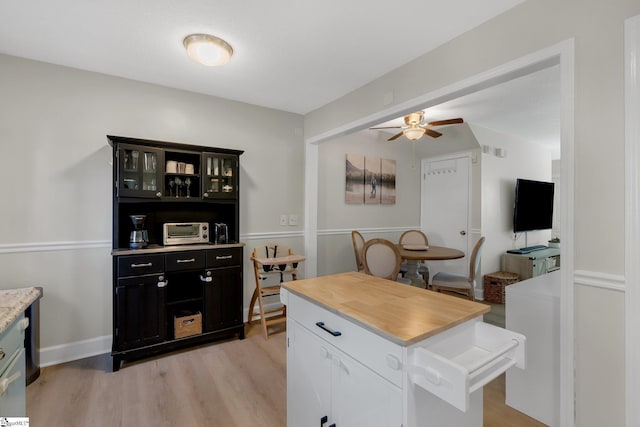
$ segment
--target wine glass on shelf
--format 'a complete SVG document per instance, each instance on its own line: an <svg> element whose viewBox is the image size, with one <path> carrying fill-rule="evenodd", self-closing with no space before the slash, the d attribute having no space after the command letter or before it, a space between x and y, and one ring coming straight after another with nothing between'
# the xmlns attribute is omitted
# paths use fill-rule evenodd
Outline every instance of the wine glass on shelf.
<svg viewBox="0 0 640 427"><path fill-rule="evenodd" d="M176 193L176 197L180 197L180 189L182 185L182 179L179 177L175 177Z"/></svg>
<svg viewBox="0 0 640 427"><path fill-rule="evenodd" d="M190 186L192 181L191 180L188 176L185 180L186 190L186 197L190 197Z"/></svg>
<svg viewBox="0 0 640 427"><path fill-rule="evenodd" d="M173 188L175 184L174 180L172 179L170 180L169 181L169 185L170 189L169 194L170 198L173 194Z"/></svg>

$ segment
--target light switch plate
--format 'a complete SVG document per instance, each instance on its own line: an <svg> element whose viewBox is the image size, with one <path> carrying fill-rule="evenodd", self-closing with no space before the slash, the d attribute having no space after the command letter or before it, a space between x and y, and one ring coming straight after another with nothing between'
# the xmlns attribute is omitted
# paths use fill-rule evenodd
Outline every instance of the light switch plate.
<svg viewBox="0 0 640 427"><path fill-rule="evenodd" d="M289 215L289 224L290 226L294 226L298 225L298 216L294 214L290 214L292 215Z"/></svg>
<svg viewBox="0 0 640 427"><path fill-rule="evenodd" d="M281 214L280 217L280 226L286 226L288 223L288 218L286 214Z"/></svg>

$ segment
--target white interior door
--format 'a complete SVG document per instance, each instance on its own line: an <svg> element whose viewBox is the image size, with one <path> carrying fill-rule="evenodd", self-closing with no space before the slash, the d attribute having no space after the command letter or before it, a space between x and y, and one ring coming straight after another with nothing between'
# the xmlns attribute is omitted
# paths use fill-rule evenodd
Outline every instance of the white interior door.
<svg viewBox="0 0 640 427"><path fill-rule="evenodd" d="M428 237L430 245L450 247L458 249L469 255L470 219L470 157L466 155L453 156L434 159L423 159L422 164L421 210L421 227ZM468 274L468 256L460 260L429 262L432 275L440 271L445 271L463 274Z"/></svg>

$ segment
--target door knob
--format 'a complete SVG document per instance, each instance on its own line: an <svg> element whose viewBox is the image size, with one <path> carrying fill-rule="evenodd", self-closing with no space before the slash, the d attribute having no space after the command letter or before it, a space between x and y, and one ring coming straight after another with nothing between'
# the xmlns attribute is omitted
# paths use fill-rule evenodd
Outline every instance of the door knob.
<svg viewBox="0 0 640 427"><path fill-rule="evenodd" d="M461 230L460 233L460 235L464 236L466 235L466 231L465 230Z"/></svg>

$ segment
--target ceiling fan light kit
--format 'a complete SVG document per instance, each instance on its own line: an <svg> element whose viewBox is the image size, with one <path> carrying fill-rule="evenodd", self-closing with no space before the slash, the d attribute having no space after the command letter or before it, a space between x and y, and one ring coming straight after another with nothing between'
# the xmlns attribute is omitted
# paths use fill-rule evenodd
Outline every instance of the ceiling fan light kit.
<svg viewBox="0 0 640 427"><path fill-rule="evenodd" d="M183 43L189 57L196 62L208 66L219 66L228 63L233 53L232 47L224 40L215 36L207 34L192 34L184 38Z"/></svg>
<svg viewBox="0 0 640 427"><path fill-rule="evenodd" d="M404 136L413 141L420 139L425 133L425 129L419 127L415 127L413 128L409 128L404 130L403 132Z"/></svg>
<svg viewBox="0 0 640 427"><path fill-rule="evenodd" d="M430 127L463 123L464 122L462 118L458 118L435 121L427 123L424 123L424 111L420 111L411 113L404 117L404 119L406 126L394 126L374 127L369 129L375 130L378 129L391 129L393 128L404 129L391 137L386 141L392 141L403 135L409 140L414 141L419 139L426 134L434 138L442 137L442 133L435 131Z"/></svg>

